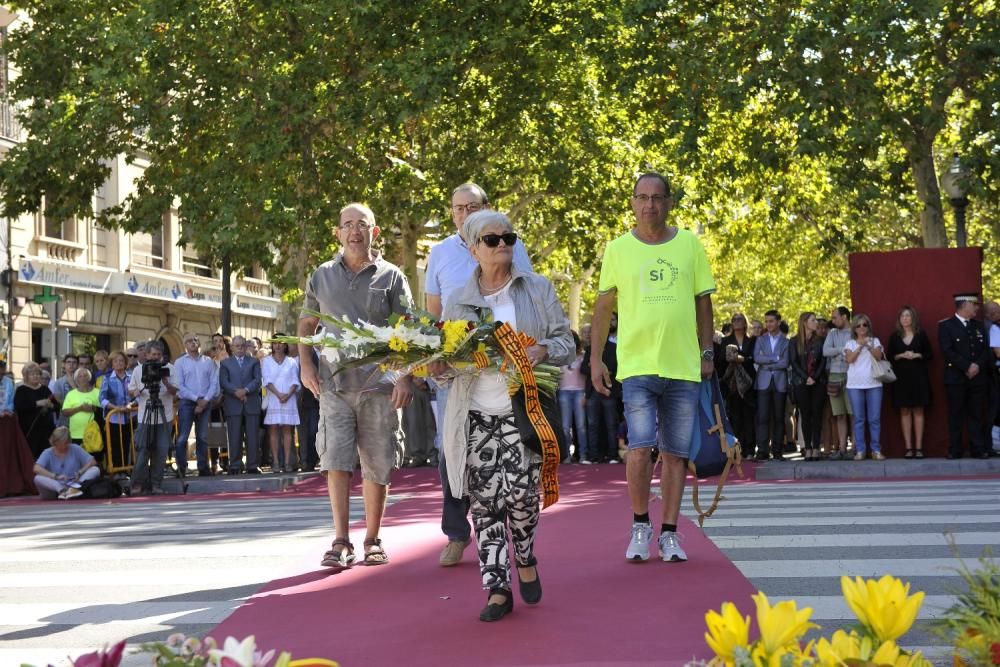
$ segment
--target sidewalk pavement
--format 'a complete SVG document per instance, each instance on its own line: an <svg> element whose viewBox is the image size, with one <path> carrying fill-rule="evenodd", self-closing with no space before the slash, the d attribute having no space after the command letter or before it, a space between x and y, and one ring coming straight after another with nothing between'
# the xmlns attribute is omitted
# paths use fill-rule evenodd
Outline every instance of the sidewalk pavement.
<svg viewBox="0 0 1000 667"><path fill-rule="evenodd" d="M987 459L962 459L950 460L942 458L869 460L861 461L807 461L786 458L783 462L771 461L756 464L753 475L757 481L797 480L890 479L958 477L993 476L1000 474L1000 457Z"/></svg>

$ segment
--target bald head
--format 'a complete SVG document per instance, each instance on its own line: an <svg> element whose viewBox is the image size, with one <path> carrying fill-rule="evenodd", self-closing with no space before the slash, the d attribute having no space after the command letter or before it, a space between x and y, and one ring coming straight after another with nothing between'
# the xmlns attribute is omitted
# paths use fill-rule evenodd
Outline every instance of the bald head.
<svg viewBox="0 0 1000 667"><path fill-rule="evenodd" d="M993 322L1000 322L1000 304L994 301L987 301L984 305L984 314L986 318Z"/></svg>

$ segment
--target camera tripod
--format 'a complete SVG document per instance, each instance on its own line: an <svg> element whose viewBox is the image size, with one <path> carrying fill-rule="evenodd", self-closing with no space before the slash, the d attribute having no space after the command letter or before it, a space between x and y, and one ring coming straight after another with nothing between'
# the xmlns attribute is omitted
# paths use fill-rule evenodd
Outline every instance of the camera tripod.
<svg viewBox="0 0 1000 667"><path fill-rule="evenodd" d="M141 436L141 443L136 443L136 459L133 470L132 487L145 486L147 477L150 490L158 489L158 484L154 478L157 467L163 468L166 464L166 451L160 462L160 454L157 450L157 445L159 438L158 428L167 428L165 409L159 395L159 380L156 384L144 386L149 393L138 431ZM135 474L136 468L140 471L139 475Z"/></svg>

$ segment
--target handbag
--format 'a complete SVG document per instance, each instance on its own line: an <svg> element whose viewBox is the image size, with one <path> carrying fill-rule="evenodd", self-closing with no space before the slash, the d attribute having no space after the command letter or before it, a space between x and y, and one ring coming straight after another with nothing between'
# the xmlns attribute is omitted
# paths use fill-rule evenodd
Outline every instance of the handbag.
<svg viewBox="0 0 1000 667"><path fill-rule="evenodd" d="M542 454L541 441L527 413L525 395L523 385L511 398L514 420L519 432L519 437L524 446L538 454ZM561 412L556 398L539 391L539 401L545 418L554 433L559 449L560 462L566 459L569 455L569 446L562 428Z"/></svg>
<svg viewBox="0 0 1000 667"><path fill-rule="evenodd" d="M872 372L873 379L884 384L888 384L896 381L896 376L889 361L885 359L879 360L873 359Z"/></svg>
<svg viewBox="0 0 1000 667"><path fill-rule="evenodd" d="M102 451L104 446L100 428L96 421L94 420L88 422L85 428L82 440L83 449L89 453L94 454Z"/></svg>

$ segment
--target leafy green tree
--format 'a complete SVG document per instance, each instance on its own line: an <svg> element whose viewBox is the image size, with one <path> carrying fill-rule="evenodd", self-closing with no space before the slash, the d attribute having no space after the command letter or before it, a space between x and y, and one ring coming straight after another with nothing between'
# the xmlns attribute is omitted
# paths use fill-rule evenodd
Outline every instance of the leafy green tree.
<svg viewBox="0 0 1000 667"><path fill-rule="evenodd" d="M999 164L996 106L1000 89L1000 15L993 0L893 3L859 0L831 4L806 0L790 3L690 2L681 0L669 3L635 2L626 6L624 24L633 29L626 49L618 56L623 86L636 91L640 110L663 112L668 130L683 136L690 163L706 162L729 174L788 170L799 157L824 156L837 193L848 196L854 208L870 219L888 200L905 206L919 222L922 244L936 248L948 243L937 176L945 161L940 140L945 129L956 124L959 143L982 173L994 173ZM771 119L740 127L740 150L734 155L698 150L706 129L730 114L758 117L763 110ZM997 199L997 184L984 181L982 196ZM791 123L791 137L782 127Z"/></svg>

